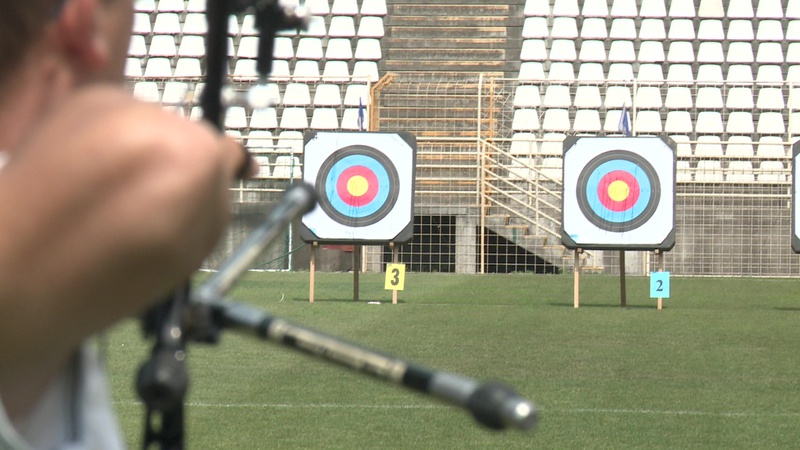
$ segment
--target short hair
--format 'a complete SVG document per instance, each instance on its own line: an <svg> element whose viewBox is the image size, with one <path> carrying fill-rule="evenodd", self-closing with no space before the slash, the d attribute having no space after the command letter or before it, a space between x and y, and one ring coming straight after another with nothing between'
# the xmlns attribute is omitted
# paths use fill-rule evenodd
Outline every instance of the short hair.
<svg viewBox="0 0 800 450"><path fill-rule="evenodd" d="M57 14L56 7L63 2L59 0L30 0L18 1L3 1L0 5L0 82L4 81L7 76L15 70L17 66L24 58L32 43L36 41L37 37L42 31L47 23Z"/></svg>

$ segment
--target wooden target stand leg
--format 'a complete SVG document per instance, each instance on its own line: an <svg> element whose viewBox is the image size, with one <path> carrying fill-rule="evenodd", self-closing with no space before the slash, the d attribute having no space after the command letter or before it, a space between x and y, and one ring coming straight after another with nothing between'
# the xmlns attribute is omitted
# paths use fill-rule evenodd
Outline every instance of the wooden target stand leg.
<svg viewBox="0 0 800 450"><path fill-rule="evenodd" d="M625 250L620 250L620 285L620 295L621 307L626 307L626 290L625 273L626 269L625 256Z"/></svg>
<svg viewBox="0 0 800 450"><path fill-rule="evenodd" d="M579 256L582 252L582 249L576 248L574 252L573 261L574 285L574 308L579 308L580 277L580 265Z"/></svg>
<svg viewBox="0 0 800 450"><path fill-rule="evenodd" d="M390 242L390 247L392 250L392 263L396 265L399 261L399 247L394 242ZM398 293L397 289L392 289L392 304L397 304L398 297Z"/></svg>
<svg viewBox="0 0 800 450"><path fill-rule="evenodd" d="M664 256L664 252L659 250L655 250L657 258L658 272L664 272L665 270ZM660 310L663 308L663 298L658 296L657 301L657 309Z"/></svg>
<svg viewBox="0 0 800 450"><path fill-rule="evenodd" d="M354 290L353 297L354 301L359 301L359 275L361 268L361 261L362 245L355 245L353 253L353 264L354 284L353 286Z"/></svg>
<svg viewBox="0 0 800 450"><path fill-rule="evenodd" d="M312 244L310 251L310 279L309 298L309 302L312 303L314 302L315 280L315 264L316 250L318 247L318 242L314 241Z"/></svg>

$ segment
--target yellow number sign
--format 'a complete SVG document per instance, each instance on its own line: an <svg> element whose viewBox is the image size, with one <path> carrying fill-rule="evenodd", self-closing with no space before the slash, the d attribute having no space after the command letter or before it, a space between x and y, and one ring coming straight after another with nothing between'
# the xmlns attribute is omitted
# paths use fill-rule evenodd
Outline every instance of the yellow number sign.
<svg viewBox="0 0 800 450"><path fill-rule="evenodd" d="M395 290L402 291L404 288L405 264L387 264L385 282L385 290Z"/></svg>

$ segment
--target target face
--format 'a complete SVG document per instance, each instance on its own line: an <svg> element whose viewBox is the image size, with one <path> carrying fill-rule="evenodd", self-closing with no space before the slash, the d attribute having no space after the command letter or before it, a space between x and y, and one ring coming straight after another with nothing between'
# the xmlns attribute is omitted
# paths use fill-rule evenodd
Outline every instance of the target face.
<svg viewBox="0 0 800 450"><path fill-rule="evenodd" d="M580 175L577 196L578 204L586 218L598 228L616 232L622 232L635 229L646 223L657 209L660 198L660 183L656 172L647 160L634 153L623 150L613 150L600 155L589 162Z"/></svg>
<svg viewBox="0 0 800 450"><path fill-rule="evenodd" d="M319 205L332 219L341 224L354 227L361 227L374 224L384 218L395 206L399 193L399 177L392 161L381 152L371 147L355 145L334 152L320 167L315 186L324 187L324 194L319 201Z"/></svg>
<svg viewBox="0 0 800 450"><path fill-rule="evenodd" d="M315 132L306 136L304 152L303 179L315 186L319 200L319 207L302 218L301 237L308 242L316 241L326 243L352 243L356 241L365 243L402 242L410 240L413 229L413 201L415 154L415 140L410 134L353 132L349 133Z"/></svg>
<svg viewBox="0 0 800 450"><path fill-rule="evenodd" d="M565 141L564 160L564 182L562 243L569 248L622 249L670 249L674 244L674 196L675 158L674 143L657 138L575 138Z"/></svg>

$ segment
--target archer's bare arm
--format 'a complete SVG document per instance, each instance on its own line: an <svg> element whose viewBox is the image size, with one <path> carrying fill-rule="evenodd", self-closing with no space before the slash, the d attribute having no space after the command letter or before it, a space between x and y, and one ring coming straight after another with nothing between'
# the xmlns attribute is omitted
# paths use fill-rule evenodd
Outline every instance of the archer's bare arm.
<svg viewBox="0 0 800 450"><path fill-rule="evenodd" d="M193 123L155 107L137 102L120 89L104 87L85 90L70 98L39 124L35 133L13 152L10 162L0 172L0 396L11 417L31 407L39 392L83 340L124 317L139 313L188 277L215 245L229 218L228 189L245 156L237 144L203 124Z"/></svg>

